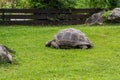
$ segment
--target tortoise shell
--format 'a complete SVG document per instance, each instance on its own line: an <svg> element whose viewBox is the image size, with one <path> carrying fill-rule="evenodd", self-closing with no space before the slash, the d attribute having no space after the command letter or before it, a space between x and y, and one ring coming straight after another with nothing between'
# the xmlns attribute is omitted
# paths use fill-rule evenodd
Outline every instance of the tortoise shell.
<svg viewBox="0 0 120 80"><path fill-rule="evenodd" d="M81 45L84 44L91 44L91 43L85 35L84 33L83 33L79 30L72 28L68 28L70 29L65 29L60 31L55 35L54 40L61 42L65 42L76 43L81 43Z"/></svg>

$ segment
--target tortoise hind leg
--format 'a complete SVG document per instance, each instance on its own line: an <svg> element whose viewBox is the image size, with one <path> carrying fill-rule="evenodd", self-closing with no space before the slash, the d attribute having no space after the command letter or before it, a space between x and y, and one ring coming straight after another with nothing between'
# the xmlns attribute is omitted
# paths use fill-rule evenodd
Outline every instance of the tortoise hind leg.
<svg viewBox="0 0 120 80"><path fill-rule="evenodd" d="M85 45L80 46L82 45L78 46L78 48L83 49L88 49L88 47L89 46Z"/></svg>
<svg viewBox="0 0 120 80"><path fill-rule="evenodd" d="M86 45L82 46L81 50L82 49L88 49L88 47L89 46Z"/></svg>
<svg viewBox="0 0 120 80"><path fill-rule="evenodd" d="M84 49L88 49L88 46L86 45L74 45L74 48Z"/></svg>

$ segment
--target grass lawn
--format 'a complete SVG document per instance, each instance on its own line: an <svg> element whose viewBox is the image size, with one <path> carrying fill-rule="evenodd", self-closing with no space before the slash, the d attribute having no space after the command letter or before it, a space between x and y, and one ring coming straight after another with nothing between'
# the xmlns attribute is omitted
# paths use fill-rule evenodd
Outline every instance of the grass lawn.
<svg viewBox="0 0 120 80"><path fill-rule="evenodd" d="M0 26L0 44L3 44L15 50L16 52L17 53L13 54L15 60L17 61L12 64L0 64L0 80L120 80L120 25L114 25L94 26L74 25L70 26L53 26L55 27L47 26L38 27L30 26ZM84 50L78 49L67 49L69 50L61 49L57 49L45 47L46 40L47 41L52 39L54 34L56 34L57 31L66 28L70 28L68 27L72 27L80 30L86 34L93 43L94 45L95 46L91 49Z"/></svg>

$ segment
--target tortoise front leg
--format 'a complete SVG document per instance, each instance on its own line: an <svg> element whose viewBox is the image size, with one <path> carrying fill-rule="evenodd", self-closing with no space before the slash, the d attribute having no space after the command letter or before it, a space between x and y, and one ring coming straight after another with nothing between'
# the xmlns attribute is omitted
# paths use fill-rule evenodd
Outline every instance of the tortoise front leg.
<svg viewBox="0 0 120 80"><path fill-rule="evenodd" d="M57 42L56 41L52 41L51 44L53 47L58 49L59 48L60 48Z"/></svg>

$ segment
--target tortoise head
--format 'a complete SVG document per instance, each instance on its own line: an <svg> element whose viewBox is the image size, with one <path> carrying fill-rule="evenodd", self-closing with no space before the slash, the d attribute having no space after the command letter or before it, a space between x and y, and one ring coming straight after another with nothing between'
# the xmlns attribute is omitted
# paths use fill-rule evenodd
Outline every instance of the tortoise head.
<svg viewBox="0 0 120 80"><path fill-rule="evenodd" d="M54 40L51 40L47 41L45 45L46 47L50 47L51 46L51 42Z"/></svg>

